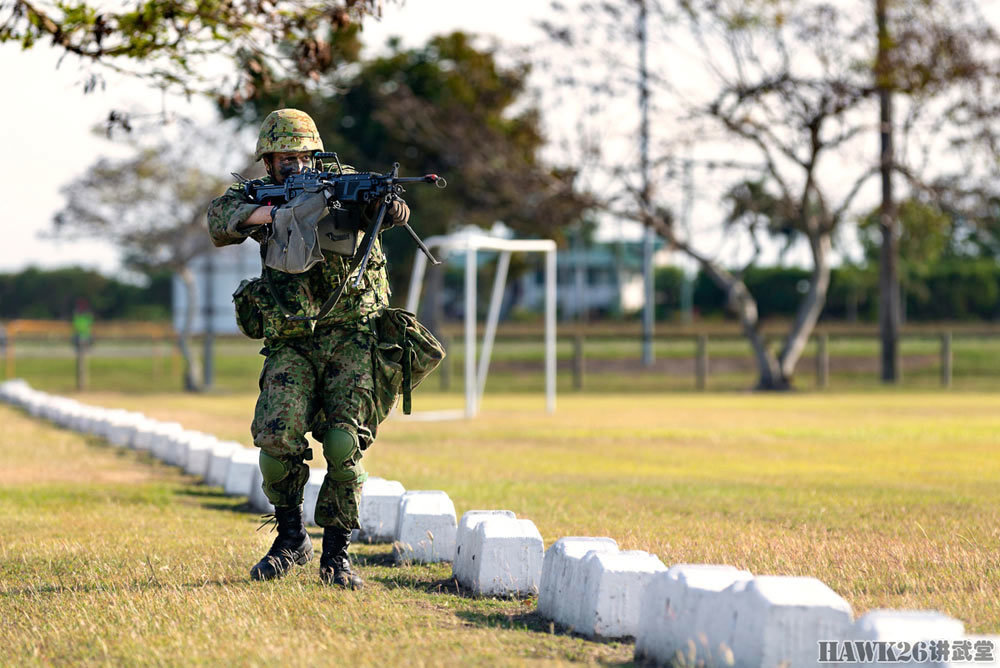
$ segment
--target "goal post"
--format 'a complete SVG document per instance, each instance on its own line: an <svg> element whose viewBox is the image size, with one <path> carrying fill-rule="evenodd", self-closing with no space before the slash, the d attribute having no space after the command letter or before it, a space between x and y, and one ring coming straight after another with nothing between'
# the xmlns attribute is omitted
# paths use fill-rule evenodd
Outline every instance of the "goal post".
<svg viewBox="0 0 1000 668"><path fill-rule="evenodd" d="M508 239L467 232L431 237L424 241L428 249L437 249L442 258L450 254L465 251L464 303L465 307L465 410L456 412L444 412L423 419L471 418L477 414L484 391L505 289L511 254L515 252L535 252L544 254L545 277L544 318L544 355L546 408L549 413L555 412L556 372L556 243L552 240L530 240ZM481 355L477 354L476 318L477 296L477 263L479 250L497 251L499 255L488 310ZM406 303L406 310L416 313L420 300L427 262L426 254L416 253Z"/></svg>

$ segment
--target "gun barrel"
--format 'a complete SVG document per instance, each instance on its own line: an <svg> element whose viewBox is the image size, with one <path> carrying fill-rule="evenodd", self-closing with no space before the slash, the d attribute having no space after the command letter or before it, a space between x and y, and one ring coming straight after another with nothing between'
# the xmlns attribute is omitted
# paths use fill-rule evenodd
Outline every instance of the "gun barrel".
<svg viewBox="0 0 1000 668"><path fill-rule="evenodd" d="M413 183L417 182L438 184L439 189L445 187L446 183L445 179L435 174L427 174L427 175L416 177L397 177L393 179L394 182L399 183Z"/></svg>

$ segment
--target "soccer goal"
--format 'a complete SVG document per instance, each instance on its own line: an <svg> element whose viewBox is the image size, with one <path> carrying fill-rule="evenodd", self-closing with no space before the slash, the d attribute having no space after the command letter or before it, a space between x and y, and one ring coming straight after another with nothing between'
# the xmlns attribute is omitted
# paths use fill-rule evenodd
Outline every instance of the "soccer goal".
<svg viewBox="0 0 1000 668"><path fill-rule="evenodd" d="M424 243L442 258L452 253L465 252L464 308L465 314L465 410L415 413L410 418L430 420L441 419L470 418L476 415L484 392L511 255L515 252L532 252L543 253L545 257L544 338L544 357L546 408L549 413L555 412L556 370L556 244L554 240L521 240L500 238L474 232L429 237ZM477 353L476 319L477 297L477 259L479 251L495 251L499 253L483 338L481 354ZM406 305L407 310L416 314L420 299L427 261L424 253L416 253Z"/></svg>

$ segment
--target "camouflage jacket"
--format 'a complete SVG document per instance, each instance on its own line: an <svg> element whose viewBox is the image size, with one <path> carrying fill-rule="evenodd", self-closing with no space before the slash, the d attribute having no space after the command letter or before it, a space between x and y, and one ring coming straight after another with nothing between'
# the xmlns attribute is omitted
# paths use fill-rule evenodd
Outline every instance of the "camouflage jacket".
<svg viewBox="0 0 1000 668"><path fill-rule="evenodd" d="M336 325L368 330L368 322L389 303L390 290L386 269L386 261L380 240L376 240L362 282L356 287L349 285L332 311L320 321L286 321L268 288L257 287L256 294L264 315L264 339L270 341L311 335L314 326L318 329ZM323 250L324 259L302 274L289 274L262 266L262 279L269 279L276 295L286 310L297 315L314 315L337 287L348 278L347 272L351 259ZM249 201L240 184L233 184L222 196L212 201L207 213L209 233L216 247L241 243L249 237L260 243L266 243L264 226L243 230L236 229L261 205ZM345 211L344 215L361 216L361 211L350 214ZM273 182L268 178L264 178L265 183Z"/></svg>

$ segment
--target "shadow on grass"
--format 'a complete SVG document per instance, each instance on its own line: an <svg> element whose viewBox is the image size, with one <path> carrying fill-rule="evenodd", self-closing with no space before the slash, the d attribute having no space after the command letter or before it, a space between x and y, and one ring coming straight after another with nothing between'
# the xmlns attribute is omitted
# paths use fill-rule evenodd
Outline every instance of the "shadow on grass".
<svg viewBox="0 0 1000 668"><path fill-rule="evenodd" d="M352 564L365 567L390 567L395 565L395 561L393 556L390 552L374 554L355 553L351 552L350 556Z"/></svg>
<svg viewBox="0 0 1000 668"><path fill-rule="evenodd" d="M41 585L0 590L0 598L14 598L26 596L72 594L106 593L155 591L165 589L198 589L212 587L224 587L243 584L252 584L249 577L214 579L178 584L164 583L152 578L141 581L136 581L124 584L104 585L68 585L49 583Z"/></svg>
<svg viewBox="0 0 1000 668"><path fill-rule="evenodd" d="M456 616L467 624L481 628L498 629L543 634L549 636L557 636L574 637L589 643L597 643L612 646L616 646L624 644L632 644L633 638L617 639L589 638L574 632L570 629L554 623L544 618L535 610L519 613L485 612L462 610L456 612ZM639 665L632 661L619 661L597 658L597 662L602 665L615 666L632 666Z"/></svg>
<svg viewBox="0 0 1000 668"><path fill-rule="evenodd" d="M222 488L192 485L183 485L172 490L175 500L181 503L197 506L207 510L220 511L226 511L232 513L259 516L263 514L252 508L247 497L236 497L223 493Z"/></svg>
<svg viewBox="0 0 1000 668"><path fill-rule="evenodd" d="M433 566L421 565L397 566L391 553L375 554L352 554L352 561L359 566L376 567L376 572L366 574L366 579L389 588L404 588L414 592L455 596L471 607L455 611L455 616L467 625L487 629L500 629L555 636L578 638L589 643L598 643L612 646L631 643L631 639L617 640L587 638L569 628L554 623L537 614L535 597L477 597L468 589L461 586L454 577L438 578ZM506 612L494 610L483 610L474 608L493 605L497 601L508 603L519 603L523 610ZM620 666L637 665L630 662L595 659L603 665Z"/></svg>
<svg viewBox="0 0 1000 668"><path fill-rule="evenodd" d="M536 610L517 614L497 612L483 612L463 610L456 612L456 616L468 624L484 628L495 628L511 630L520 630L551 634L570 635L540 616Z"/></svg>
<svg viewBox="0 0 1000 668"><path fill-rule="evenodd" d="M373 581L378 582L389 588L405 588L424 593L445 593L453 595L463 596L463 591L454 578L434 579L429 579L404 568L396 569L396 563L391 555L357 555L351 554L354 563L360 566L380 566L393 569L387 574L373 574L368 577Z"/></svg>
<svg viewBox="0 0 1000 668"><path fill-rule="evenodd" d="M220 499L230 499L234 497L226 495L222 488L218 487L200 486L187 487L178 491L179 494L195 497L200 497Z"/></svg>

